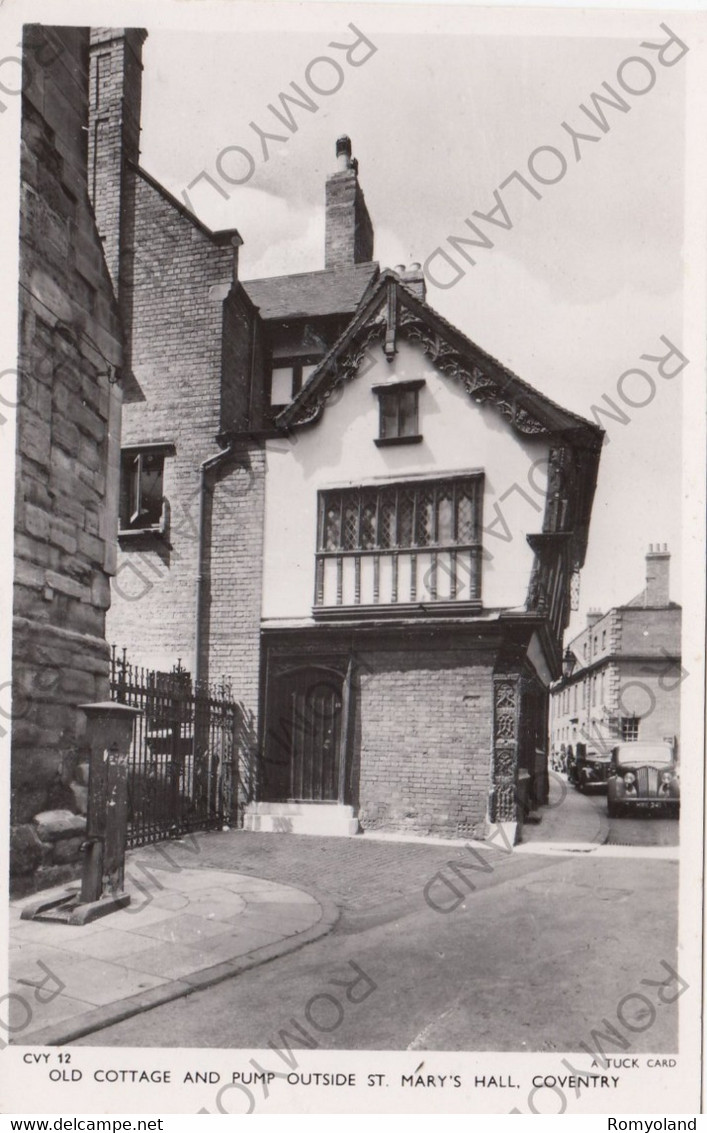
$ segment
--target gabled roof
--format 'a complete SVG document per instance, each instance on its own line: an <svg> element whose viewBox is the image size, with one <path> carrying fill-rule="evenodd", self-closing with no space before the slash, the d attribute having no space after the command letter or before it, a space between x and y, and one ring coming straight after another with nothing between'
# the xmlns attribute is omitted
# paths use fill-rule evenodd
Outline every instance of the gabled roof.
<svg viewBox="0 0 707 1133"><path fill-rule="evenodd" d="M186 219L199 231L217 245L226 245L234 242L239 246L244 243L237 229L233 228L216 230L211 230L188 208L175 197L155 178L142 167L128 160L128 164L145 183L149 185L182 216Z"/></svg>
<svg viewBox="0 0 707 1133"><path fill-rule="evenodd" d="M243 282L244 288L264 320L278 320L290 318L351 314L357 309L369 285L379 276L379 265L373 261L344 269L328 270L253 280Z"/></svg>
<svg viewBox="0 0 707 1133"><path fill-rule="evenodd" d="M354 378L362 357L361 344L385 337L384 351L388 355L393 354L397 335L419 342L424 352L440 370L463 383L474 401L493 403L519 433L559 436L569 433L581 433L587 446L598 451L602 444L603 432L596 424L562 407L524 381L478 346L405 286L395 272L387 268L364 296L351 322L309 378L293 401L277 418L277 425L289 428L314 422L325 407L327 397L336 385Z"/></svg>
<svg viewBox="0 0 707 1133"><path fill-rule="evenodd" d="M546 508L551 508L551 499L565 490L573 497L572 531L557 528L556 520L547 518L550 526L533 539L537 565L548 549L539 543L565 542L575 570L583 564L604 431L594 423L562 407L526 383L459 331L404 285L396 273L387 269L364 295L352 320L291 403L276 417L276 427L288 429L312 425L320 418L335 387L355 379L370 349L381 342L384 356L393 358L398 337L417 343L439 371L462 384L473 401L493 406L519 435L546 437L550 446L549 471L556 487L548 492ZM570 451L573 459L564 461Z"/></svg>

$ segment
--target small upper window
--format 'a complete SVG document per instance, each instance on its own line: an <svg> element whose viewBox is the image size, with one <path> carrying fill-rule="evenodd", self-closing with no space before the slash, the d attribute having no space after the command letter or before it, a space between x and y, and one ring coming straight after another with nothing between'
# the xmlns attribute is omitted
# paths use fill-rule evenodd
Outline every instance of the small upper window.
<svg viewBox="0 0 707 1133"><path fill-rule="evenodd" d="M298 359L278 358L273 358L271 370L270 403L272 407L279 407L289 405L318 365L319 359L312 357L303 357Z"/></svg>
<svg viewBox="0 0 707 1133"><path fill-rule="evenodd" d="M380 446L405 443L419 443L422 439L419 429L419 390L425 384L423 379L413 381L397 383L393 385L380 385L372 387L379 399L379 435L375 443Z"/></svg>
<svg viewBox="0 0 707 1133"><path fill-rule="evenodd" d="M630 717L621 717L621 738L623 742L637 742L639 738L639 718L635 716Z"/></svg>
<svg viewBox="0 0 707 1133"><path fill-rule="evenodd" d="M166 452L173 451L172 446L163 445L143 448L134 448L123 450L121 457L120 503L120 532L136 531L163 532L165 525L164 472L164 459Z"/></svg>

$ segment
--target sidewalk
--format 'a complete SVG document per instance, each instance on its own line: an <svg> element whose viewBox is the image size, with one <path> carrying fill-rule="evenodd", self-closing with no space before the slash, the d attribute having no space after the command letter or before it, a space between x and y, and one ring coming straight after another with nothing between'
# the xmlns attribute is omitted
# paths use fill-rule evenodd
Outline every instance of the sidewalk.
<svg viewBox="0 0 707 1133"><path fill-rule="evenodd" d="M198 834L198 842L187 839L131 851L126 862L126 889L133 898L129 907L83 926L19 919L23 906L36 900L36 894L12 903L10 911L10 1010L11 1042L24 1045L52 1045L68 1042L296 950L331 931L342 908L346 924L359 924L361 917L379 918L381 908L402 908L420 901L423 882L454 859L467 860L457 843L426 844L359 838L319 838L234 831ZM541 823L523 827L523 843L514 848L514 855L595 851L608 837L609 825L603 810L562 780L552 776L550 805L540 809ZM513 857L488 846L501 868ZM241 872L232 872L229 863L237 863ZM306 890L316 885L316 897Z"/></svg>
<svg viewBox="0 0 707 1133"><path fill-rule="evenodd" d="M549 804L540 808L537 813L542 820L537 824L527 824L523 826L521 844L515 847L517 852L529 852L592 851L607 841L610 829L604 796L600 797L600 806L569 784L563 776L554 773L550 778L550 795Z"/></svg>
<svg viewBox="0 0 707 1133"><path fill-rule="evenodd" d="M297 949L331 931L338 917L338 908L324 898L316 899L302 889L228 871L165 865L157 846L139 849L140 877L135 855L128 855L126 890L131 896L131 906L83 926L20 919L22 908L37 899L35 895L10 904L10 1031L14 1044L52 1045L66 1042L232 976Z"/></svg>

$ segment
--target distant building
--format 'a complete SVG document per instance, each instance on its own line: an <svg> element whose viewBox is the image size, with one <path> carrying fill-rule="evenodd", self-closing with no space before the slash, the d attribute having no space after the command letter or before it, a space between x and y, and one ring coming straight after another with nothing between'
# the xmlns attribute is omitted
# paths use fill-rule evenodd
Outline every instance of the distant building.
<svg viewBox="0 0 707 1133"><path fill-rule="evenodd" d="M80 765L84 718L80 704L108 698L109 650L105 638L105 614L110 602L109 577L115 569L119 466L122 344L118 309L88 193L87 143L89 38L88 29L33 27L25 28L22 105L19 291L19 336L14 567L11 823L11 869L14 889L25 891L63 881L77 872L85 824L86 788Z"/></svg>
<svg viewBox="0 0 707 1133"><path fill-rule="evenodd" d="M669 740L677 743L680 725L681 645L681 607L669 599L669 554L666 545L651 545L646 557L646 585L643 591L625 605L613 607L606 613L596 610L588 611L586 628L570 642L565 653L565 676L552 685L550 703L550 744L554 757L570 748L574 751L578 742L597 748L610 746L619 741Z"/></svg>

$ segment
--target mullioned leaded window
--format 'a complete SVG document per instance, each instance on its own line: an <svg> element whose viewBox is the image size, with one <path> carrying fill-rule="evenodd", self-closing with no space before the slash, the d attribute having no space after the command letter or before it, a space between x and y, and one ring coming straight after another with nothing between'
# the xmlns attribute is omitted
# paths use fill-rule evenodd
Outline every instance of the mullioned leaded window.
<svg viewBox="0 0 707 1133"><path fill-rule="evenodd" d="M477 474L446 479L327 490L319 493L315 607L346 606L370 606L449 601L480 602L481 518L483 475Z"/></svg>

